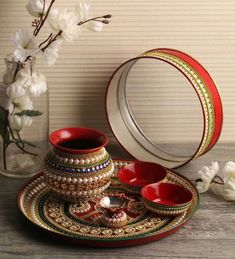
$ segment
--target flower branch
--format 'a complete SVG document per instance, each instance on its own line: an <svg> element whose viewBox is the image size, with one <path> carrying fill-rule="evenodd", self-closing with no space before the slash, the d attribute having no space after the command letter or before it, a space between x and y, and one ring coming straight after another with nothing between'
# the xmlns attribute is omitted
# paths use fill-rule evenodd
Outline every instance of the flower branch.
<svg viewBox="0 0 235 259"><path fill-rule="evenodd" d="M33 34L35 36L37 36L44 24L48 16L53 5L55 1L56 0L51 0L49 7L46 13L44 19L43 16L45 9L45 0L43 0L43 8L40 21L38 27L37 26Z"/></svg>
<svg viewBox="0 0 235 259"><path fill-rule="evenodd" d="M49 33L51 34L47 37L49 38L45 38L47 39L45 40L39 44L39 48L44 44L49 41L49 43L53 35L53 33Z"/></svg>
<svg viewBox="0 0 235 259"><path fill-rule="evenodd" d="M60 10L54 7L55 0L51 0L49 4L44 0L28 0L26 8L30 15L34 17L32 24L34 28L33 34L24 29L19 29L15 34L13 38L15 49L11 55L5 58L6 70L1 84L4 85L4 97L0 104L0 134L2 139L3 167L7 171L7 149L10 144L16 145L19 150L25 154L36 156L40 154L28 150L29 146L32 148L37 148L39 147L21 138L21 135L26 127L30 127L33 122L33 117L42 115L42 113L33 109L33 98L38 97L42 94L47 91L47 85L45 76L41 73L35 70L35 61L38 56L42 57L45 62L48 66L54 65L58 57L60 48L64 41L71 41L78 37L83 29L87 29L93 31L100 32L105 24L110 22L111 15L109 14L92 18L90 14L90 6L84 2L80 2L72 11L65 9ZM52 31L41 43L38 43L37 36L47 22Z"/></svg>
<svg viewBox="0 0 235 259"><path fill-rule="evenodd" d="M107 24L109 23L109 20L106 19L110 19L112 17L109 13L108 15L100 16L88 19L84 21L80 21L78 24L78 26L80 26L86 23L91 21L95 21ZM103 20L100 20L101 19Z"/></svg>

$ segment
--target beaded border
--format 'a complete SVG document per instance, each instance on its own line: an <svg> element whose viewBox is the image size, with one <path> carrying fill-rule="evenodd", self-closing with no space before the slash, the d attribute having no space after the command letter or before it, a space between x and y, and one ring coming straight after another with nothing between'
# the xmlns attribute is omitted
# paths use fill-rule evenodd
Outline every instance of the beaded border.
<svg viewBox="0 0 235 259"><path fill-rule="evenodd" d="M215 124L214 125L215 117L215 113L214 113L212 97L208 88L204 81L193 67L181 59L175 56L161 52L155 51L153 52L147 52L139 56L148 57L155 57L167 62L178 68L182 72L186 75L194 87L194 88L199 95L201 100L203 109L205 116L205 130L202 142L199 149L194 157L198 157L204 153L211 141L213 135Z"/></svg>
<svg viewBox="0 0 235 259"><path fill-rule="evenodd" d="M38 203L42 196L48 192L48 189L44 181L44 176L41 175L26 185L20 192L18 198L18 205L22 212L29 220L43 228L55 233L76 239L85 239L101 241L110 241L124 240L140 239L157 235L178 227L188 220L194 213L197 207L199 200L198 194L194 186L186 179L182 178L171 171L168 171L168 181L171 182L181 184L193 193L193 200L189 210L171 220L167 220L163 222L158 218L154 217L147 218L147 221L141 225L127 226L127 228L124 232L120 229L113 230L106 228L99 228L91 226L85 226L82 224L78 224L67 227L61 226L59 223L55 229L51 224L46 224L41 218L38 211ZM139 233L135 238L133 234L136 234ZM137 232L133 231L134 226ZM145 228L148 224L147 230Z"/></svg>

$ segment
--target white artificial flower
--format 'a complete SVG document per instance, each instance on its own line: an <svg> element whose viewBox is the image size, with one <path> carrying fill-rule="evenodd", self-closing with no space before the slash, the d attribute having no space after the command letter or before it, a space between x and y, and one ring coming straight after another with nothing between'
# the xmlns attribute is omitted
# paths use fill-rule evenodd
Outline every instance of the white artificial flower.
<svg viewBox="0 0 235 259"><path fill-rule="evenodd" d="M47 47L43 53L43 56L42 56L45 62L48 66L50 66L54 65L58 57L58 53L63 42L63 40L62 39L58 39L52 43Z"/></svg>
<svg viewBox="0 0 235 259"><path fill-rule="evenodd" d="M11 170L24 169L31 167L35 165L35 163L32 156L28 154L15 154L9 157L8 166Z"/></svg>
<svg viewBox="0 0 235 259"><path fill-rule="evenodd" d="M224 180L225 182L229 180L231 178L235 178L235 162L230 161L226 163L224 168L223 170L224 176Z"/></svg>
<svg viewBox="0 0 235 259"><path fill-rule="evenodd" d="M2 107L3 107L11 113L15 107L21 110L32 110L33 108L33 104L20 80L18 80L13 83L7 88L6 89L6 93L4 97L2 99Z"/></svg>
<svg viewBox="0 0 235 259"><path fill-rule="evenodd" d="M36 58L31 58L30 61L26 62L23 64L22 65L21 69L18 71L15 80L16 78L16 81L31 75L31 74L35 72L35 70Z"/></svg>
<svg viewBox="0 0 235 259"><path fill-rule="evenodd" d="M51 28L56 32L62 31L61 37L65 39L67 41L71 41L76 38L78 37L80 30L78 23L79 22L78 18L75 14L75 13L66 9L60 10L55 8L50 11L48 18L48 21Z"/></svg>
<svg viewBox="0 0 235 259"><path fill-rule="evenodd" d="M75 6L75 10L76 10L79 17L81 21L85 21L89 19L90 19L90 5L87 3L83 1L80 1L78 5Z"/></svg>
<svg viewBox="0 0 235 259"><path fill-rule="evenodd" d="M217 195L222 195L224 190L224 186L221 182L221 184L215 183L211 183L210 186L210 191L211 189L213 193Z"/></svg>
<svg viewBox="0 0 235 259"><path fill-rule="evenodd" d="M33 107L32 102L27 93L21 80L17 80L8 87L6 91L7 95L9 98L8 102L4 105L7 106L7 103L9 107L8 110L12 109L11 105L12 105L20 109L21 110L31 110Z"/></svg>
<svg viewBox="0 0 235 259"><path fill-rule="evenodd" d="M79 3L80 4L75 6L76 13L78 17L80 22L82 21L83 22L91 18L90 13L90 5L82 1ZM105 25L101 22L93 20L83 24L82 26L93 31L99 32L103 29L103 25Z"/></svg>
<svg viewBox="0 0 235 259"><path fill-rule="evenodd" d="M8 87L6 92L9 97L10 98L12 99L20 97L26 95L26 92L23 86L19 80L17 80Z"/></svg>
<svg viewBox="0 0 235 259"><path fill-rule="evenodd" d="M26 127L29 127L32 123L32 118L28 116L25 115L21 116L15 115L11 115L13 116L9 116L9 121L11 129L14 129L15 131L19 131Z"/></svg>
<svg viewBox="0 0 235 259"><path fill-rule="evenodd" d="M41 73L38 72L34 72L31 74L20 77L18 81L20 81L21 84L27 93L28 94L32 96L39 96L46 91L47 91L47 85L45 76Z"/></svg>
<svg viewBox="0 0 235 259"><path fill-rule="evenodd" d="M231 161L230 161L226 163L224 169L223 168L224 178L224 186L222 195L226 200L235 201L235 163Z"/></svg>
<svg viewBox="0 0 235 259"><path fill-rule="evenodd" d="M31 84L28 91L29 91L29 94L33 96L39 96L43 93L47 91L47 86L46 79L44 75L40 73L33 73L31 81Z"/></svg>
<svg viewBox="0 0 235 259"><path fill-rule="evenodd" d="M31 110L33 109L33 105L32 101L29 97L28 95L26 95L16 98L12 99L12 101L15 107L16 106L18 109L23 110Z"/></svg>
<svg viewBox="0 0 235 259"><path fill-rule="evenodd" d="M213 180L215 176L218 172L219 171L219 167L218 162L212 162L212 165L209 167L205 166L201 168L198 173L200 177L200 179L197 183L197 188L200 193L204 193L205 192L209 189L210 185Z"/></svg>
<svg viewBox="0 0 235 259"><path fill-rule="evenodd" d="M19 29L15 34L13 38L14 46L15 44L16 49L13 53L14 58L18 61L23 62L25 61L28 56L34 56L41 50L37 48L36 37L32 35L25 29Z"/></svg>
<svg viewBox="0 0 235 259"><path fill-rule="evenodd" d="M223 191L222 196L223 194L224 199L232 201L235 201L235 177L231 177L225 181L224 184Z"/></svg>
<svg viewBox="0 0 235 259"><path fill-rule="evenodd" d="M40 17L47 12L49 6L47 2L46 4L46 0L45 1L43 0L29 0L27 5L26 6L27 11L28 9L29 14L35 17ZM44 5L45 3L45 7Z"/></svg>

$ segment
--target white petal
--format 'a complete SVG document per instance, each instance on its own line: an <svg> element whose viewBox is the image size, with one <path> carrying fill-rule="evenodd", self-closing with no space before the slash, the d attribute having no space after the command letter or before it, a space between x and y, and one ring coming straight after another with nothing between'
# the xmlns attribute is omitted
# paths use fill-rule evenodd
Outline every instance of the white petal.
<svg viewBox="0 0 235 259"><path fill-rule="evenodd" d="M11 99L20 97L25 95L26 93L26 92L22 85L19 81L17 81L13 83L8 87L6 93L7 91L7 94Z"/></svg>
<svg viewBox="0 0 235 259"><path fill-rule="evenodd" d="M219 170L219 166L217 162L212 162L212 165L208 167L209 166L203 166L198 172L199 178L200 176L201 181L197 182L197 187L200 193L206 192L209 188L212 181L216 174Z"/></svg>
<svg viewBox="0 0 235 259"><path fill-rule="evenodd" d="M199 181L201 182L197 182L196 186L199 192L199 193L203 193L207 191L209 188L210 183L209 182L205 182L201 181L203 182Z"/></svg>
<svg viewBox="0 0 235 259"><path fill-rule="evenodd" d="M23 96L13 99L14 104L21 110L32 110L33 108L33 104L30 98L28 98L30 97L26 95L24 96Z"/></svg>
<svg viewBox="0 0 235 259"><path fill-rule="evenodd" d="M63 31L61 37L68 41L70 41L78 37L80 29L78 25L77 25L79 21L77 15L76 17L75 13L66 9L61 10L57 9L53 9L48 18L48 21L50 26L54 31L59 32L60 30Z"/></svg>
<svg viewBox="0 0 235 259"><path fill-rule="evenodd" d="M230 189L225 189L223 193L224 200L225 199L231 201L235 201L235 191Z"/></svg>
<svg viewBox="0 0 235 259"><path fill-rule="evenodd" d="M20 131L22 128L22 118L20 116L14 115L13 116L9 116L9 121L11 129L13 129L17 131Z"/></svg>
<svg viewBox="0 0 235 259"><path fill-rule="evenodd" d="M62 39L58 39L54 42L47 48L46 49L43 53L43 55L42 55L45 62L48 66L50 66L54 65L58 57L58 53L63 42L63 40Z"/></svg>
<svg viewBox="0 0 235 259"><path fill-rule="evenodd" d="M230 161L226 163L224 168L223 171L225 178L235 177L235 163L231 161Z"/></svg>
<svg viewBox="0 0 235 259"><path fill-rule="evenodd" d="M59 26L58 25L58 21L60 12L59 9L55 8L52 8L50 11L50 12L48 16L48 21L49 25L53 31L54 30L55 32L59 32L60 30Z"/></svg>
<svg viewBox="0 0 235 259"><path fill-rule="evenodd" d="M210 186L210 189L217 195L222 195L222 194L224 190L224 186L221 184L212 183Z"/></svg>
<svg viewBox="0 0 235 259"><path fill-rule="evenodd" d="M102 31L103 27L104 24L101 22L93 21L91 21L85 24L83 25L90 30L97 32L98 32Z"/></svg>
<svg viewBox="0 0 235 259"><path fill-rule="evenodd" d="M32 118L28 116L26 116L25 115L21 117L22 121L22 128L28 127L31 126L32 122Z"/></svg>
<svg viewBox="0 0 235 259"><path fill-rule="evenodd" d="M45 76L44 78L43 74L37 73L33 73L32 78L31 84L28 91L30 95L35 96L39 96L46 91L47 91L47 86Z"/></svg>
<svg viewBox="0 0 235 259"><path fill-rule="evenodd" d="M80 21L84 21L89 19L89 11L90 7L89 4L88 4L83 1L82 1L77 5L75 6L75 10L76 14L78 17Z"/></svg>
<svg viewBox="0 0 235 259"><path fill-rule="evenodd" d="M13 53L13 54L16 59L17 60L21 62L24 62L26 59L28 55L28 54L27 50L26 50L22 48L20 48L16 49Z"/></svg>
<svg viewBox="0 0 235 259"><path fill-rule="evenodd" d="M36 55L38 51L36 39L36 37L31 34L25 29L19 29L15 34L13 37L13 41L16 48L16 49L13 53L15 60L19 61L24 62L27 57L30 56Z"/></svg>
<svg viewBox="0 0 235 259"><path fill-rule="evenodd" d="M212 162L212 164L210 168L211 172L212 170L214 174L217 174L219 170L219 165L217 161L216 162Z"/></svg>
<svg viewBox="0 0 235 259"><path fill-rule="evenodd" d="M43 11L43 4L44 6L43 0L29 0L27 5L26 6L27 11L28 9L29 14L35 17L40 17L42 15ZM47 11L49 6L48 3L47 4L45 0L44 13L44 15Z"/></svg>

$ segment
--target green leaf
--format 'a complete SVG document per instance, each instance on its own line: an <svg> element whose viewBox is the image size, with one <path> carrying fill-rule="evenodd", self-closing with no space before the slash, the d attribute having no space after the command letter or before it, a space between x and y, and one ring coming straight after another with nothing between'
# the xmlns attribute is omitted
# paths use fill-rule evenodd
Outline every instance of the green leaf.
<svg viewBox="0 0 235 259"><path fill-rule="evenodd" d="M31 117L38 116L42 115L42 112L35 110L24 110L24 111L17 113L13 114L19 116L27 116Z"/></svg>

